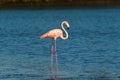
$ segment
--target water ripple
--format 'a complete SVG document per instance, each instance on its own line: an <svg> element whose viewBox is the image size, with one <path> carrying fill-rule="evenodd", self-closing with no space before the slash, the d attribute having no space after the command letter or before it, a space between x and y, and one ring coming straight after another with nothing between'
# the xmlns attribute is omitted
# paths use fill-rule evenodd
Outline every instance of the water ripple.
<svg viewBox="0 0 120 80"><path fill-rule="evenodd" d="M0 79L15 78L24 78L27 77L25 78L30 77L44 77L42 75L32 74L7 74L5 75L0 75Z"/></svg>

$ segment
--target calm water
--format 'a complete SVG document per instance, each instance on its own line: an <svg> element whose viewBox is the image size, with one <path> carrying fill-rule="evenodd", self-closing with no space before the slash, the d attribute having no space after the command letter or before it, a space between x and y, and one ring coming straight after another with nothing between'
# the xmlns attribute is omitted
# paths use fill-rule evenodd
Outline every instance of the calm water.
<svg viewBox="0 0 120 80"><path fill-rule="evenodd" d="M52 43L51 39L39 40L39 36L44 33L51 29L57 28L61 28L60 23L64 20L68 20L70 24L71 27L68 32L69 32L69 39L65 41L61 40L62 39L57 39L57 50L58 54L59 68L58 77L61 78L65 78L59 80L120 80L120 9L72 9L66 10L68 9L64 10L1 10L0 13L0 80L42 80L50 78L50 73L49 69L50 61L50 51L51 43Z"/></svg>

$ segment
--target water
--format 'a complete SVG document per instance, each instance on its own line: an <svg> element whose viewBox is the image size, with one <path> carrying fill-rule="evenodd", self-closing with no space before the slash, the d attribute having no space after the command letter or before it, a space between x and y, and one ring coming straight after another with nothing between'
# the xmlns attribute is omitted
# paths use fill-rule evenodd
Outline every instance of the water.
<svg viewBox="0 0 120 80"><path fill-rule="evenodd" d="M65 41L60 39L57 39L57 45L58 59L59 65L58 80L119 80L120 78L120 14L120 9L68 9L64 9L62 10L1 10L0 13L0 80L45 80L50 78L50 72L49 68L50 62L50 49L52 41L51 39L39 40L39 36L48 31L51 29L57 28L61 28L60 23L64 20L70 21L69 22L70 26L71 26L68 32L69 34L69 39Z"/></svg>

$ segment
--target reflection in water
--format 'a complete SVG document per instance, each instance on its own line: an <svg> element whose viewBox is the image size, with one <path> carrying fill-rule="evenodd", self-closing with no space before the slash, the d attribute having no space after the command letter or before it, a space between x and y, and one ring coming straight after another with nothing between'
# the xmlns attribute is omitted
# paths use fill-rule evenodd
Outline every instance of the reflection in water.
<svg viewBox="0 0 120 80"><path fill-rule="evenodd" d="M62 75L58 75L60 76L53 74L55 75L51 75L51 79L50 77L48 78L44 78L44 79L42 78L46 75L42 76L44 75L30 74L12 74L0 75L0 80L7 79L17 78L15 79L18 80L16 79L27 80L33 80L31 79L40 80L119 80L120 78L119 76L113 77L109 75L106 75L106 73L102 73L98 75L99 74L96 74L87 76L83 75L78 75L80 76L74 77L69 76L67 77ZM117 78L119 79L116 79Z"/></svg>
<svg viewBox="0 0 120 80"><path fill-rule="evenodd" d="M53 54L52 52L51 54L51 60L50 67L51 75L51 79L55 80L54 79L56 80L58 77L58 66L57 53ZM54 63L53 65L54 61L54 54L56 59L55 72L54 69Z"/></svg>
<svg viewBox="0 0 120 80"><path fill-rule="evenodd" d="M52 76L51 74L51 79L54 80L58 79L58 76L53 74Z"/></svg>

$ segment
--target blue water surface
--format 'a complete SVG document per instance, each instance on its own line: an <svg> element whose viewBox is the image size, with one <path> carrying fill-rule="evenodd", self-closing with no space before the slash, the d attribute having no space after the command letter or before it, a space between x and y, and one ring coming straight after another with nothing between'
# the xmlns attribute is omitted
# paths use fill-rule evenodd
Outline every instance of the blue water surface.
<svg viewBox="0 0 120 80"><path fill-rule="evenodd" d="M68 32L69 34L69 39L65 41L60 39L57 39L57 47L58 59L59 65L58 78L63 78L61 77L65 78L59 80L120 80L120 9L61 9L59 10L0 10L0 80L41 80L48 79L50 74L49 65L50 67L50 50L52 41L51 39L47 39L41 40L39 38L42 34L52 29L57 28L61 28L60 24L63 20L67 20L70 24L70 28Z"/></svg>

